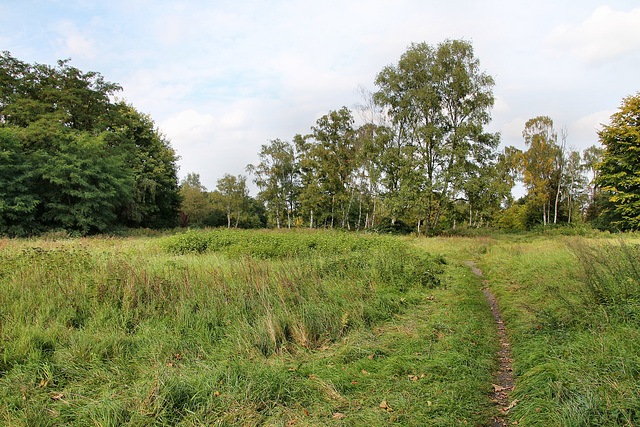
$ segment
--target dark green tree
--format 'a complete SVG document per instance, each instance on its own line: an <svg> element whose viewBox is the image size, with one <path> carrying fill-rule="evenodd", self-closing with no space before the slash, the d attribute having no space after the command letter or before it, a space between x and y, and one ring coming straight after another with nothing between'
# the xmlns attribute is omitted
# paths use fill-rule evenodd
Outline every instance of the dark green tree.
<svg viewBox="0 0 640 427"><path fill-rule="evenodd" d="M292 217L296 203L296 195L298 188L299 175L294 144L278 139L274 139L268 144L262 146L258 154L260 161L257 166L247 165L247 171L255 176L253 181L259 188L258 198L266 204L269 213L279 229L281 225L281 219L286 216L288 229L292 224Z"/></svg>
<svg viewBox="0 0 640 427"><path fill-rule="evenodd" d="M243 220L243 213L245 217L249 206L249 196L248 189L246 185L246 176L241 175L235 176L227 173L217 181L217 189L221 196L220 198L227 216L227 227L231 228L232 224L232 220L234 220L233 228L238 228L241 220Z"/></svg>
<svg viewBox="0 0 640 427"><path fill-rule="evenodd" d="M19 235L32 234L52 229L64 229L85 234L110 231L123 226L165 227L176 224L179 204L176 157L168 142L155 128L152 120L124 103L113 103L112 98L120 88L117 84L107 82L96 72L85 73L69 65L69 60L59 61L56 67L39 64L28 64L14 58L6 51L0 54L0 153L0 174L3 179L0 192L0 209L4 215L0 222L0 234Z"/></svg>
<svg viewBox="0 0 640 427"><path fill-rule="evenodd" d="M623 230L640 230L640 92L634 96L625 97L619 111L612 115L610 124L604 126L599 133L599 138L605 150L602 162L598 164L598 172L597 183L612 205L608 209L621 217L613 224Z"/></svg>
<svg viewBox="0 0 640 427"><path fill-rule="evenodd" d="M0 234L8 234L14 236L21 236L35 234L41 231L42 227L37 218L37 210L42 201L39 194L36 190L37 165L25 153L18 132L14 129L0 127Z"/></svg>
<svg viewBox="0 0 640 427"><path fill-rule="evenodd" d="M169 140L158 131L152 119L147 115L141 113L131 106L121 102L115 106L109 134L107 138L111 146L117 148L125 153L126 167L130 169L133 179L131 196L125 207L120 213L120 219L126 225L132 227L165 228L176 226L180 204L177 171L177 155L171 146Z"/></svg>
<svg viewBox="0 0 640 427"><path fill-rule="evenodd" d="M179 192L182 200L181 207L182 212L186 215L185 225L202 225L210 216L213 210L213 206L209 195L206 188L202 184L200 180L200 175L196 173L189 173L180 184Z"/></svg>
<svg viewBox="0 0 640 427"><path fill-rule="evenodd" d="M301 193L301 203L304 212L309 215L311 227L315 216L317 223L333 228L338 220L339 226L348 228L349 214L352 190L355 182L356 160L356 135L353 125L354 120L349 109L344 107L339 110L330 112L317 120L316 125L312 127L312 133L305 137L298 136L294 139L298 153L302 184Z"/></svg>

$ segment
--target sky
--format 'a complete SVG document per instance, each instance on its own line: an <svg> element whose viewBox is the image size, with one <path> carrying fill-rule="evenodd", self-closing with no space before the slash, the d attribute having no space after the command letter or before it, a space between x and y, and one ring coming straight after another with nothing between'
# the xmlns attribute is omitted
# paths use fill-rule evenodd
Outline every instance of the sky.
<svg viewBox="0 0 640 427"><path fill-rule="evenodd" d="M57 60L71 58L71 64L85 72L96 71L124 88L117 96L151 117L180 157L180 178L191 172L200 174L202 184L211 191L225 173L246 175L245 165L257 162L260 146L274 139L291 140L295 134L307 134L318 118L343 106L353 108L363 102L359 88L375 92L374 78L385 66L396 64L411 43L437 44L448 39L463 39L471 42L482 69L495 79L495 104L487 131L500 132L502 144L525 148L522 133L526 120L542 115L552 117L557 130L566 126L568 146L579 151L598 143L597 131L620 106L623 98L640 92L640 3L636 0L583 0L579 1L437 0L194 0L182 1L126 0L0 0L0 49L25 62L54 65Z"/></svg>

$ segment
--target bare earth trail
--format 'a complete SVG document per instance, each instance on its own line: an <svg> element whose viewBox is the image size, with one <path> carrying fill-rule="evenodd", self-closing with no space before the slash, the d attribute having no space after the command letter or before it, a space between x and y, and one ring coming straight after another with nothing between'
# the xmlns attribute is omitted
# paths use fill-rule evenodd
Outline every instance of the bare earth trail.
<svg viewBox="0 0 640 427"><path fill-rule="evenodd" d="M501 347L497 355L500 361L498 370L495 377L494 390L491 394L491 398L495 402L499 412L505 414L513 407L517 404L517 400L510 402L509 396L515 385L515 380L512 367L511 348L507 338L506 331L497 302L495 297L487 286L484 286L483 290L491 309L494 318L496 322ZM490 420L489 426L498 427L503 427L509 425L507 421L500 417L495 417ZM482 277L483 273L472 260L463 262L470 267L473 274ZM485 285L489 282L483 281Z"/></svg>

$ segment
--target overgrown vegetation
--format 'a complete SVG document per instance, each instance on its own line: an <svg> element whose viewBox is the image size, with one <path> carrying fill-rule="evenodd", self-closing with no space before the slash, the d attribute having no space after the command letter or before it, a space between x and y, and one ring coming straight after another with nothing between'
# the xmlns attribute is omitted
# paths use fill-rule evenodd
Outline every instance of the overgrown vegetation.
<svg viewBox="0 0 640 427"><path fill-rule="evenodd" d="M7 425L232 425L383 425L394 422L403 425L450 425L457 422L481 423L491 409L487 394L495 349L490 321L480 292L464 274L465 269L413 247L410 242L397 238L326 233L296 233L215 231L180 235L157 239L2 240L0 260L0 419Z"/></svg>
<svg viewBox="0 0 640 427"><path fill-rule="evenodd" d="M638 345L640 334L639 254L637 240L628 237L624 240L522 236L513 236L506 241L495 241L488 246L482 265L500 302L513 344L515 370L518 380L513 398L520 401L510 413L511 420L523 425L576 426L631 426L640 424L640 354Z"/></svg>
<svg viewBox="0 0 640 427"><path fill-rule="evenodd" d="M27 236L59 230L81 234L106 233L126 227L144 227L163 228L177 225L179 204L177 174L177 156L167 139L160 133L151 119L125 103L112 100L121 86L106 81L99 73L81 71L69 65L69 61L59 61L56 67L40 64L27 64L11 56L10 52L0 52L0 235Z"/></svg>

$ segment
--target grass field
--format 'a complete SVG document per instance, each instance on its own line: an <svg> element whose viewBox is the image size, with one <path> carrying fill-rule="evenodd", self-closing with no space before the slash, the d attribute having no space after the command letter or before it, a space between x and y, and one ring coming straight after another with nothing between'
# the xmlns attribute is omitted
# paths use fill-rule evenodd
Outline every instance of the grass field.
<svg viewBox="0 0 640 427"><path fill-rule="evenodd" d="M522 426L640 425L640 324L639 248L632 236L624 239L530 235L462 237L420 239L324 232L227 231L219 230L153 238L94 238L66 240L0 240L0 424L12 426L96 425L343 426L378 425L436 426L487 425L497 411L489 398L499 343L480 278L472 275L463 260L477 261L500 304L513 347L517 384L512 398L519 400L507 417Z"/></svg>

